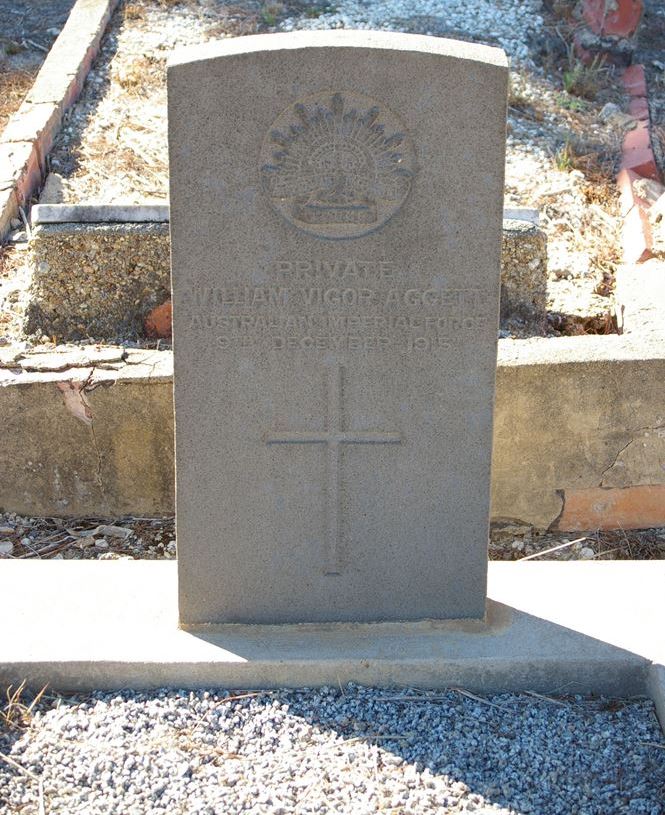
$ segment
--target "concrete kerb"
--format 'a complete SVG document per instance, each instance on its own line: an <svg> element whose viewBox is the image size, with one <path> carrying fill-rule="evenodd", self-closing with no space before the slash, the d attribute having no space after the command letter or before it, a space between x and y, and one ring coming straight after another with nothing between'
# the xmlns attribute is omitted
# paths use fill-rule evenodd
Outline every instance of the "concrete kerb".
<svg viewBox="0 0 665 815"><path fill-rule="evenodd" d="M32 207L31 212L32 225L51 224L122 223L169 223L169 204L157 203L146 203L137 205L74 204L39 204Z"/></svg>
<svg viewBox="0 0 665 815"><path fill-rule="evenodd" d="M72 223L125 223L150 222L167 223L169 219L169 204L147 202L142 204L37 204L31 208L31 220L33 226L50 223ZM504 220L524 221L539 226L539 210L527 208L505 208L504 213Z"/></svg>
<svg viewBox="0 0 665 815"><path fill-rule="evenodd" d="M152 689L165 686L188 687L264 688L336 685L350 682L378 686L461 687L484 693L527 691L551 694L595 693L607 696L651 696L662 720L665 643L661 622L665 613L664 564L649 562L489 563L487 616L485 620L281 625L225 625L184 630L178 628L176 563L160 561L17 561L0 563L0 617L4 625L0 646L0 684L22 683L39 690L45 683L57 691Z"/></svg>
<svg viewBox="0 0 665 815"><path fill-rule="evenodd" d="M665 435L663 431L662 383L665 379L665 346L659 333L649 337L625 335L499 341L492 487L494 520L517 520L543 529L552 525L565 530L665 525ZM0 448L0 468L4 474L0 488L0 508L28 515L160 515L173 513L173 445L172 356L169 351L120 350L115 360L79 357L65 369L59 355L0 351L0 411L4 418Z"/></svg>
<svg viewBox="0 0 665 815"><path fill-rule="evenodd" d="M10 230L11 220L17 216L20 207L25 205L41 182L45 168L46 158L61 124L63 114L78 97L93 60L97 54L104 31L119 0L77 0L65 25L54 43L22 105L10 119L0 138L0 181L11 181L12 196L4 191L0 198L0 243ZM23 153L17 162L4 154L10 150L16 154L16 144L23 145Z"/></svg>

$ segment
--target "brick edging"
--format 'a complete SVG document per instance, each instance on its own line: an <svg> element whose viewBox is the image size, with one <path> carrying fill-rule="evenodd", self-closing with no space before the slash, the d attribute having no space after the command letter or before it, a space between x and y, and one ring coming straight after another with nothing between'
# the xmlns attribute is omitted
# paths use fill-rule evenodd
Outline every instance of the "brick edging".
<svg viewBox="0 0 665 815"><path fill-rule="evenodd" d="M18 110L12 116L0 136L0 244L10 230L10 224L41 183L46 169L46 158L60 127L64 113L78 98L92 63L99 51L101 40L114 10L120 0L77 0L63 28L48 54L29 92Z"/></svg>
<svg viewBox="0 0 665 815"><path fill-rule="evenodd" d="M623 260L627 264L639 263L651 257L653 246L649 210L652 205L665 191L652 147L652 136L645 71L642 64L634 64L625 70L622 79L624 88L629 97L629 111L636 122L636 127L626 132L623 139L621 164L617 179L621 200Z"/></svg>

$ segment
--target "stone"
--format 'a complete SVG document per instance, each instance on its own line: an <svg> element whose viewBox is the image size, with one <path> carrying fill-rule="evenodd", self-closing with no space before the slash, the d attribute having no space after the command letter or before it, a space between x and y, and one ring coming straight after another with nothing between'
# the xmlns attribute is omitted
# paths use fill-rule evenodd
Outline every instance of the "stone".
<svg viewBox="0 0 665 815"><path fill-rule="evenodd" d="M9 540L2 540L0 543L0 555L6 556L7 555L11 555L13 551L14 547L14 543Z"/></svg>
<svg viewBox="0 0 665 815"><path fill-rule="evenodd" d="M556 522L561 529L579 528L577 518L561 512L567 497L577 489L596 488L602 479L618 495L632 495L631 513L612 516L621 527L665 526L665 497L657 504L657 489L665 489L664 452L657 432L647 432L662 425L662 383L665 379L665 321L660 304L665 302L665 282L660 262L656 258L639 266L623 268L617 279L627 326L623 335L499 340L492 476L494 521L502 524L502 537L509 542L526 534L528 526L506 523L507 519L521 519L521 523L545 529ZM23 371L20 367L0 368L0 413L5 419L0 447L0 505L5 511L30 516L150 516L174 514L172 359L171 351L127 348L124 363L95 367L93 387L80 391L91 371L88 367L63 373ZM638 312L628 309L637 291L643 296ZM583 499L590 510L597 498L590 494ZM94 418L95 444L91 444L90 414ZM628 270L632 279L627 293L622 291ZM27 459L41 463L38 469L24 466ZM628 490L646 483L654 486L646 490ZM612 393L612 399L597 400L602 392ZM636 437L630 428L644 428Z"/></svg>
<svg viewBox="0 0 665 815"><path fill-rule="evenodd" d="M609 2L605 0L584 0L582 4L582 11L584 19L590 26L593 32L597 34L624 37L630 37L634 35L639 25L643 9L643 0L613 0Z"/></svg>
<svg viewBox="0 0 665 815"><path fill-rule="evenodd" d="M383 32L321 31L236 38L182 52L171 59L168 74L175 389L180 625L481 618L485 613L490 468L501 245L507 65L502 51L474 44Z"/></svg>
<svg viewBox="0 0 665 815"><path fill-rule="evenodd" d="M44 202L32 207L32 217L33 225L51 223L68 223L72 224L89 223L166 223L169 219L169 206L161 201L147 202L140 204L66 204L58 202ZM50 173L49 178L54 175Z"/></svg>

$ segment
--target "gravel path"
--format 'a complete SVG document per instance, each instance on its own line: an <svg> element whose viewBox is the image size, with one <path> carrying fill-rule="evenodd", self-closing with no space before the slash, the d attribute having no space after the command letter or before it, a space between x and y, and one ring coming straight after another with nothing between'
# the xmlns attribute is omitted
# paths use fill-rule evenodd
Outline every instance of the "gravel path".
<svg viewBox="0 0 665 815"><path fill-rule="evenodd" d="M14 742L10 757L22 770L0 759L0 812L38 813L40 778L44 811L50 815L140 815L156 813L199 815L306 813L424 815L470 812L503 815L664 815L665 745L650 702L539 698L525 694L480 698L453 692L348 688L223 695L205 692L168 691L147 695L128 692L57 700L52 708L37 714L28 733ZM7 754L9 745L0 732L0 748Z"/></svg>
<svg viewBox="0 0 665 815"><path fill-rule="evenodd" d="M290 17L281 24L281 30L346 28L398 30L440 36L459 37L502 47L513 60L530 64L530 45L538 35L543 25L541 0L435 0L341 0L335 1L333 10L310 19Z"/></svg>

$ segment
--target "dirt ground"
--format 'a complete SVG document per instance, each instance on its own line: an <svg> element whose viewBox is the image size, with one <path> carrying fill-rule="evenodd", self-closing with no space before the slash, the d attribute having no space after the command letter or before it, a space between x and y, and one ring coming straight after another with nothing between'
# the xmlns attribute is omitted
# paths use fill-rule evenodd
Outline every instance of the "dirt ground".
<svg viewBox="0 0 665 815"><path fill-rule="evenodd" d="M30 87L53 42L64 25L75 0L41 0L37 3L26 0L0 0L0 132L4 128L11 114L17 110Z"/></svg>
<svg viewBox="0 0 665 815"><path fill-rule="evenodd" d="M127 517L111 520L100 518L31 518L9 513L0 515L0 559L120 559L174 559L176 555L176 537L173 517L156 519ZM493 524L489 544L489 559L494 560L581 560L665 559L665 528L621 531L596 531L573 533L553 532L511 524Z"/></svg>

